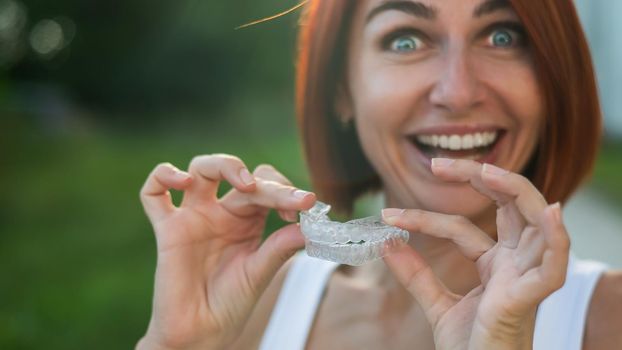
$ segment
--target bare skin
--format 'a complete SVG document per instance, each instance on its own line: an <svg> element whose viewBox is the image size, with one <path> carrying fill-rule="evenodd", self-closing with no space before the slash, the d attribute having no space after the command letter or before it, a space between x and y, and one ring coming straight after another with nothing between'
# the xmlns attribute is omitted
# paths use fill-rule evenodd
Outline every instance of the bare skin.
<svg viewBox="0 0 622 350"><path fill-rule="evenodd" d="M385 275L387 280L378 281L364 271L368 269L386 269L382 263L378 262L364 268L341 268L335 271L328 284L328 291L322 302L308 340L307 350L332 348L349 349L412 349L415 343L419 349L435 349L432 331L422 312L410 295L391 275ZM583 350L607 350L620 348L622 344L620 329L622 322L622 309L619 302L622 298L622 271L613 271L603 275L594 292L588 315ZM275 280L265 293L271 295L266 297L257 305L257 309L265 312L255 312L249 320L249 324L231 349L257 349L262 337L277 296L277 291L283 282L280 278ZM343 316L331 310L355 310L360 321L355 325L343 323ZM284 276L288 270L286 266L279 274ZM350 332L355 332L356 336L343 337ZM361 308L360 303L370 307ZM462 290L466 290L473 286L467 286ZM392 303L385 302L389 297Z"/></svg>
<svg viewBox="0 0 622 350"><path fill-rule="evenodd" d="M261 245L261 238L269 208L278 209L283 220L294 221L292 212L310 208L316 200L314 194L298 190L280 173L268 165L258 166L252 174L238 157L221 154L194 157L186 173L167 163L158 165L150 175L141 191L141 201L154 228L158 252L152 316L146 336L139 341L138 348L153 349L218 349L227 347L237 339L259 299L280 268L305 243L297 225L289 225L275 232ZM184 191L184 197L179 207L174 206L169 192L170 187ZM218 185L223 180L232 184L233 189L220 199L216 197Z"/></svg>
<svg viewBox="0 0 622 350"><path fill-rule="evenodd" d="M327 293L322 303L310 336L308 349L323 348L330 345L342 348L411 348L414 342L424 349L434 349L438 344L430 327L429 317L413 295L407 284L399 279L400 272L393 267L393 274L387 274L387 266L381 261L358 268L343 267L337 270L330 280ZM219 338L211 337L204 323L193 321L173 320L179 327L167 328L168 333L157 332L158 325L172 316L179 317L184 314L169 315L154 313L148 334L139 344L137 348L158 349L193 349L200 343L200 347L217 349L224 348L243 349L256 348L260 341L287 271L291 260L282 267L250 309L240 322L238 329L232 328L225 334L227 342L213 345L208 342ZM622 287L622 280L620 272L611 272L602 279L596 290L588 319L585 349L611 348L622 344L617 327L622 320L617 305ZM480 283L477 268L456 245L445 240L430 238L430 246L437 247L423 252L434 274L440 278L450 290L458 294L464 294ZM254 172L289 183L272 168L263 166ZM177 174L167 165L158 167L161 182L166 183L164 176ZM166 300L171 298L162 299L162 289L153 302L160 303L154 311L166 312ZM158 211L166 207L154 210L146 199L146 209L152 220L156 219ZM240 163L225 156L217 155L237 168ZM397 259L409 259L413 256L409 252L397 254ZM447 224L447 220L431 220L430 223ZM417 262L400 265L407 267L417 266ZM355 315L358 322L345 322ZM471 241L476 248L480 242L476 239ZM149 193L149 180L144 191ZM187 303L188 299L184 298L178 302ZM404 216L407 222L413 215ZM282 210L282 216L287 218L287 213ZM189 181L183 176L180 182ZM158 271L157 277L164 271ZM366 307L360 308L362 302ZM155 170L153 176L159 173Z"/></svg>
<svg viewBox="0 0 622 350"><path fill-rule="evenodd" d="M381 176L389 210L383 214L385 221L413 232L410 245L382 261L359 268L339 268L331 278L306 347L310 349L340 348L445 349L530 349L537 304L563 285L570 244L558 206L545 202L541 194L520 174L536 147L538 133L544 121L543 102L527 46L523 45L516 14L500 1L490 8L485 0L426 0L421 3L429 9L427 17L418 10L389 8L370 16L383 0L359 0L348 44L346 88L336 108L354 119L365 154ZM288 269L285 263L303 243L297 225L286 226L259 245L268 209L278 209L283 219L294 222L297 211L310 208L315 200L311 192L295 197L296 189L278 170L265 165L254 170L252 182L244 182L243 161L228 155L197 156L186 173L164 163L153 171L140 195L156 234L158 253L153 313L148 331L137 347L148 349L244 349L257 348ZM445 130L457 127L499 127L506 133L494 163L501 169L466 160L430 165L415 159L407 134L435 127ZM596 289L588 320L585 349L622 348L620 335L622 276L615 272L605 275ZM184 191L184 200L178 209L170 203L169 187ZM234 188L222 198L214 197L219 181L229 181Z"/></svg>

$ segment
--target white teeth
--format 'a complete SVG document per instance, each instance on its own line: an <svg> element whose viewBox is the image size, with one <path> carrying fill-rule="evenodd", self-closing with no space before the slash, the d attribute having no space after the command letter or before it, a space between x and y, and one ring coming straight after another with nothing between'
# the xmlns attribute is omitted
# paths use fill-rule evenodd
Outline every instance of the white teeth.
<svg viewBox="0 0 622 350"><path fill-rule="evenodd" d="M459 150L462 148L461 143L461 137L457 135L453 135L449 137L449 148L452 150Z"/></svg>
<svg viewBox="0 0 622 350"><path fill-rule="evenodd" d="M474 139L473 135L469 134L462 136L462 148L465 149L470 149L474 147Z"/></svg>
<svg viewBox="0 0 622 350"><path fill-rule="evenodd" d="M484 143L484 139L482 134L480 133L476 133L474 139L474 146L477 147L481 147Z"/></svg>
<svg viewBox="0 0 622 350"><path fill-rule="evenodd" d="M486 147L495 142L498 136L497 130L492 132L486 132L461 135L417 135L417 141L423 144L434 147L439 147L443 149L458 150L467 150L480 147Z"/></svg>
<svg viewBox="0 0 622 350"><path fill-rule="evenodd" d="M448 138L446 135L443 135L439 137L439 144L441 148L448 148L449 143Z"/></svg>

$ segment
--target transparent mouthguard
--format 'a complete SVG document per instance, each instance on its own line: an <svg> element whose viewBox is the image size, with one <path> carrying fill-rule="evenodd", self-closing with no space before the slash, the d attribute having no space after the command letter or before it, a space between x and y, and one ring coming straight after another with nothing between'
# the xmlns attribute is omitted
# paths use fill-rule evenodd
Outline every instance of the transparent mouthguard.
<svg viewBox="0 0 622 350"><path fill-rule="evenodd" d="M343 223L332 221L327 215L330 210L331 206L317 200L313 208L300 212L300 222L301 230L305 238L305 250L309 256L348 265L359 266L387 255L400 245L408 242L410 236L407 231L385 224L379 216L372 216L353 220Z"/></svg>

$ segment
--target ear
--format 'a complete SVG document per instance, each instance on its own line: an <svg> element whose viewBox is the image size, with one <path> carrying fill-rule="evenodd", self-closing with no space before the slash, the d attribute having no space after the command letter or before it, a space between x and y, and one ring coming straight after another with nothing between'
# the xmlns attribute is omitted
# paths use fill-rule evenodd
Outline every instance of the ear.
<svg viewBox="0 0 622 350"><path fill-rule="evenodd" d="M337 83L336 92L336 96L334 102L334 110L340 121L344 124L346 124L351 121L354 117L354 111L352 101L349 90L343 80L341 80Z"/></svg>

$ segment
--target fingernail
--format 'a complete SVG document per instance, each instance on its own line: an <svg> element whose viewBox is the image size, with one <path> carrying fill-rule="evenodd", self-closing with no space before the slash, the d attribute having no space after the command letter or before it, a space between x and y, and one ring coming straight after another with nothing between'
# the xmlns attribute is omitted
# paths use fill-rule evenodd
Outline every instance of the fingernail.
<svg viewBox="0 0 622 350"><path fill-rule="evenodd" d="M241 180L245 183L243 184L249 185L253 184L255 181L255 179L254 178L246 168L242 168L239 173Z"/></svg>
<svg viewBox="0 0 622 350"><path fill-rule="evenodd" d="M306 191L300 190L296 190L292 193L294 197L301 199L310 194L311 193Z"/></svg>
<svg viewBox="0 0 622 350"><path fill-rule="evenodd" d="M506 170L487 163L483 165L483 170L484 172L489 174L501 176L501 175L505 175L509 173L510 172Z"/></svg>
<svg viewBox="0 0 622 350"><path fill-rule="evenodd" d="M383 218L387 219L389 218L398 216L404 213L405 209L391 208L386 208L381 210Z"/></svg>
<svg viewBox="0 0 622 350"><path fill-rule="evenodd" d="M455 161L454 159L442 158L432 158L431 162L433 167L447 167L454 163Z"/></svg>
<svg viewBox="0 0 622 350"><path fill-rule="evenodd" d="M559 202L556 203L552 205L551 206L552 213L555 219L558 223L560 223L562 222L561 213L561 206Z"/></svg>

